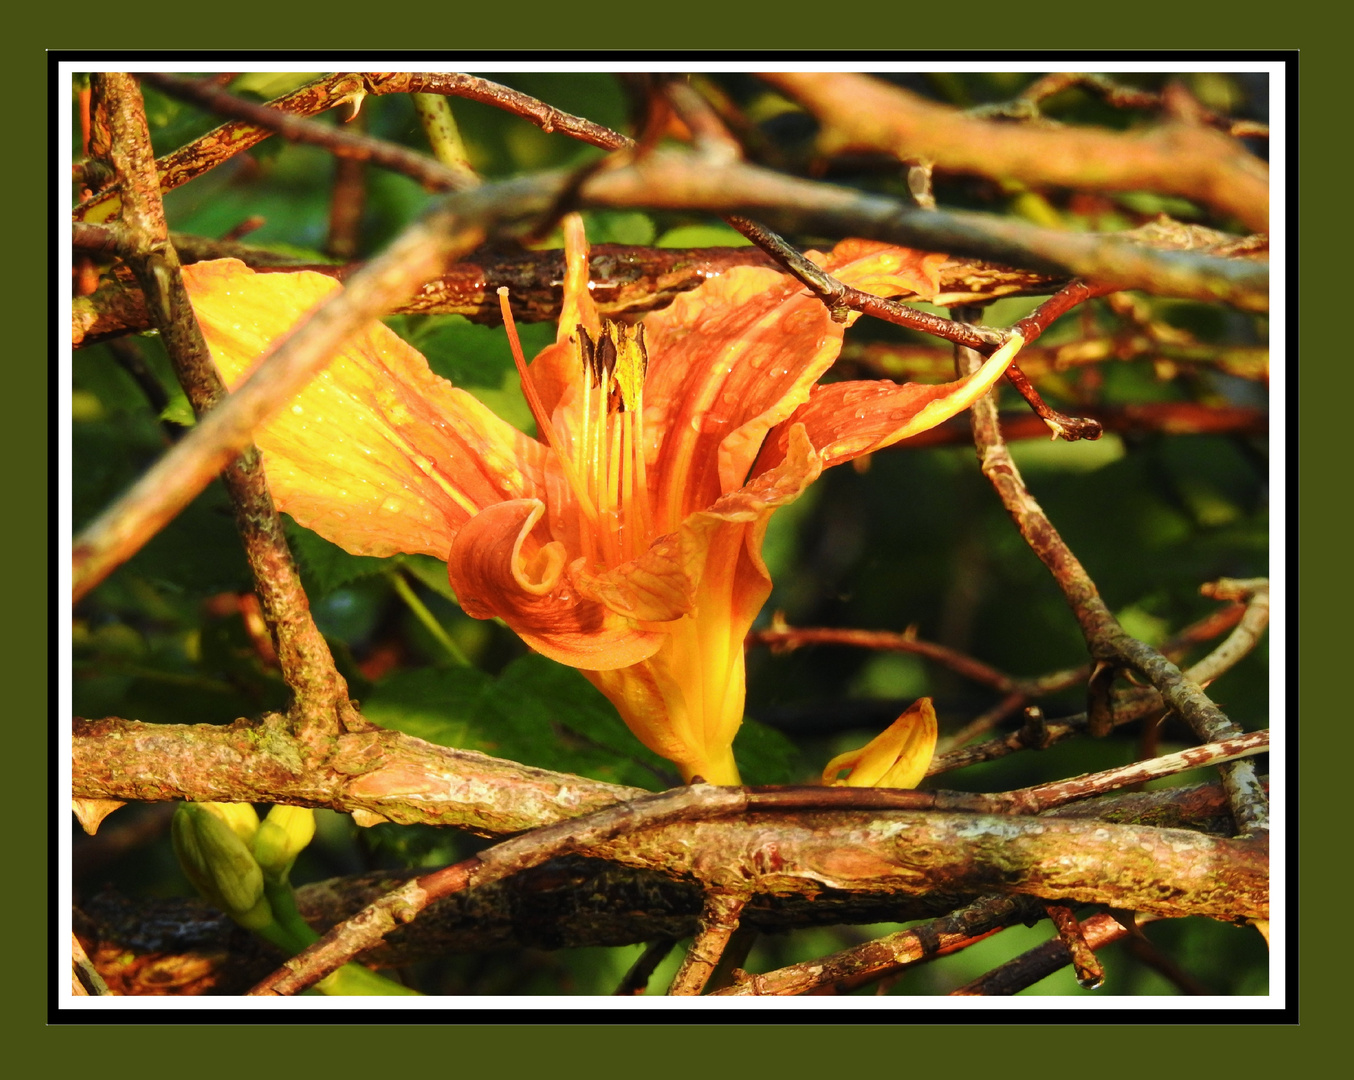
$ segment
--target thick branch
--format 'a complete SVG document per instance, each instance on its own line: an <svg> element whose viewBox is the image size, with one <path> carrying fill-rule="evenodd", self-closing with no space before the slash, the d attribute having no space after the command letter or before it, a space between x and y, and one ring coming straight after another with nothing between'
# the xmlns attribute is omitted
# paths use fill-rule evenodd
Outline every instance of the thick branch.
<svg viewBox="0 0 1354 1080"><path fill-rule="evenodd" d="M759 892L812 895L826 888L905 895L1006 890L1072 900L1096 899L1126 907L1229 917L1253 915L1266 892L1263 854L1248 842L1159 834L1153 829L1108 834L1096 823L945 810L950 807L1013 805L997 796L816 788L746 793L736 805L760 807L733 820L682 822L597 842L588 854L720 886L754 881ZM501 835L564 820L644 794L428 744L390 731L339 735L330 760L306 760L279 724L181 727L78 721L73 754L77 797L152 800L175 798L226 801L287 802L363 811L366 820L418 821ZM1169 887L1148 888L1149 872Z"/></svg>
<svg viewBox="0 0 1354 1080"><path fill-rule="evenodd" d="M824 125L819 145L829 154L846 149L876 149L902 159L925 158L941 168L1034 184L1103 191L1150 190L1194 199L1261 232L1269 228L1269 180L1267 167L1233 139L1207 127L1176 122L1135 133L1004 124L975 118L865 75L801 72L769 74L762 77L806 106Z"/></svg>
<svg viewBox="0 0 1354 1080"><path fill-rule="evenodd" d="M474 251L385 314L458 314L480 324L499 325L502 320L496 289L508 286L515 319L524 322L554 321L560 315L563 251L554 250L511 253L491 248ZM591 247L589 281L600 313L613 318L644 313L667 305L678 295L735 266L772 266L771 259L755 247L676 249L600 244ZM1013 295L1035 295L1059 288L1062 278L969 260L951 259L940 265L939 304L986 301ZM120 334L139 332L151 327L141 292L117 277L94 293L73 299L72 342L78 348ZM298 264L294 257L243 244L175 234L171 237L184 263L220 258L238 258L258 270L309 270L345 280L361 269L359 264L334 265ZM94 252L115 251L119 233L107 226L81 226L77 234L77 248Z"/></svg>
<svg viewBox="0 0 1354 1080"><path fill-rule="evenodd" d="M665 937L670 940L692 936L703 903L700 884L596 859L572 857L553 861L487 887L437 901L416 923L393 932L381 945L362 954L361 962L380 967L399 966L449 955L515 947L546 949L630 945ZM212 973L242 950L241 933L202 900L130 900L105 890L80 903L80 932L121 970L130 957L139 960L194 952L214 957ZM752 896L743 910L740 924L756 932L781 933L806 927L939 918L964 900L948 893L906 898L825 890L813 896ZM1221 787L1215 784L1113 796L1056 810L1055 816L1095 817L1226 834L1232 826ZM297 900L306 919L322 933L416 875L411 871L326 880L300 887ZM268 971L266 967L227 986L218 985L217 992L241 992Z"/></svg>

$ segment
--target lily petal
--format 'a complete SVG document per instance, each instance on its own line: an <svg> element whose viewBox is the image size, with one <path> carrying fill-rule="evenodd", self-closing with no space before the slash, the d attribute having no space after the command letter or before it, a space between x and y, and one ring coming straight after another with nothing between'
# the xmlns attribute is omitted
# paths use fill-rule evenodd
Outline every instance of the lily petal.
<svg viewBox="0 0 1354 1080"><path fill-rule="evenodd" d="M355 554L425 553L445 559L457 529L484 506L534 494L544 468L544 448L495 416L476 399L433 373L424 358L385 326L374 322L343 345L329 365L255 436L276 503L298 521ZM342 286L328 277L310 272L259 274L234 259L193 264L183 270L194 308L214 361L228 387L234 387L310 311Z"/></svg>
<svg viewBox="0 0 1354 1080"><path fill-rule="evenodd" d="M584 674L614 703L627 724L648 747L678 764L686 780L698 775L713 783L738 783L730 746L742 719L745 693L744 639L770 593L771 580L760 551L773 510L794 500L820 475L823 465L801 428L791 434L788 454L780 466L689 517L682 525L674 545L668 537L640 561L646 574L658 574L661 563L678 584L668 585L672 594L689 598L689 613L663 626L665 635L661 648L644 664L602 672L584 670ZM596 582L588 590L615 602ZM628 570L622 566L607 577L618 577Z"/></svg>
<svg viewBox="0 0 1354 1080"><path fill-rule="evenodd" d="M965 409L990 389L1013 361L1024 341L1018 334L1013 334L1009 342L986 361L979 371L966 378L942 384L898 384L887 380L842 382L815 387L807 403L794 413L790 423L803 425L829 467L888 446L936 426ZM788 444L789 428L787 424L781 432L772 432L759 457L754 472L777 465Z"/></svg>
<svg viewBox="0 0 1354 1080"><path fill-rule="evenodd" d="M833 322L827 308L797 281L776 271L747 267L729 271L644 320L652 359L646 387L648 430L664 432L650 471L663 479L656 498L669 526L743 484L768 432L809 400L812 388L839 353L846 324ZM845 283L885 296L909 293L934 296L938 281L936 267L944 259L869 241L847 241L817 261Z"/></svg>
<svg viewBox="0 0 1354 1080"><path fill-rule="evenodd" d="M357 555L391 555L420 551L444 560L457 527L485 505L533 493L544 464L539 445L430 370L426 359L377 321L343 344L330 363L280 414L255 433L274 498L296 520ZM320 273L257 273L232 258L185 266L183 275L212 357L227 387L239 386L255 365L309 312L342 286Z"/></svg>
<svg viewBox="0 0 1354 1080"><path fill-rule="evenodd" d="M641 627L636 621L617 614L600 602L578 595L565 574L563 545L555 541L541 542L532 535L546 508L538 498L501 502L482 511L460 529L451 548L448 566L450 582L464 611L476 618L501 617L526 643L541 654L574 667L603 670L634 665L652 656L663 642L664 632Z"/></svg>
<svg viewBox="0 0 1354 1080"><path fill-rule="evenodd" d="M928 697L917 700L895 720L893 724L863 748L840 755L830 761L823 773L823 785L893 788L915 788L926 775L937 743L938 728L932 700ZM839 779L838 774L844 769L851 769L847 777Z"/></svg>

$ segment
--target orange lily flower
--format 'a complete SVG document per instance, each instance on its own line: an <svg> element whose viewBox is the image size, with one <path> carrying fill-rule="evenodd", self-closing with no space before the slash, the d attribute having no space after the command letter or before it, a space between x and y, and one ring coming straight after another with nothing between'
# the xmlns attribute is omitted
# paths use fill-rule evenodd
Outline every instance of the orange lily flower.
<svg viewBox="0 0 1354 1080"><path fill-rule="evenodd" d="M468 615L500 618L534 650L581 670L611 701L644 745L677 764L685 780L738 783L731 745L742 718L745 688L743 640L772 588L760 548L772 512L795 499L824 469L932 427L968 406L997 380L1021 343L1017 337L970 378L938 386L865 381L815 385L839 353L844 330L797 280L765 268L738 268L713 279L631 329L600 318L588 290L586 241L577 217L566 222L567 270L558 339L527 366L508 324L538 436L522 434L464 391L433 374L422 356L377 322L347 342L327 368L256 436L276 503L298 521L355 554L427 553L448 561L450 583ZM341 286L317 273L255 274L236 261L190 265L184 272L199 321L222 377L232 386L305 314ZM880 295L935 294L939 257L865 241L845 241L819 262L844 282Z"/></svg>

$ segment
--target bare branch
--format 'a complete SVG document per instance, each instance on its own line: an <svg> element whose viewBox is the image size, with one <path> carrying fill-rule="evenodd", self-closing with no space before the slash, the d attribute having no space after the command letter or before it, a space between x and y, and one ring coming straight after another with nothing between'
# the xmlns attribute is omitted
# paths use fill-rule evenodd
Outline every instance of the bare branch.
<svg viewBox="0 0 1354 1080"><path fill-rule="evenodd" d="M1194 199L1261 232L1269 228L1268 168L1235 141L1211 129L1184 123L1166 124L1140 134L1002 124L973 117L861 74L799 72L764 75L768 82L803 103L825 126L819 143L827 154L850 148L878 150L903 158L926 158L941 168L1030 183L1101 191L1152 190Z"/></svg>
<svg viewBox="0 0 1354 1080"><path fill-rule="evenodd" d="M997 426L996 407L989 394L970 410L975 442L983 472L993 484L1024 539L1053 575L1080 625L1094 659L1129 667L1143 675L1203 740L1216 740L1239 732L1202 690L1159 652L1129 636L1107 608L1093 582L1025 486ZM1221 768L1230 792L1240 832L1267 829L1268 807L1250 762L1233 762ZM975 371L980 363L978 354L961 349L961 370ZM1094 699L1090 708L1092 724L1096 722Z"/></svg>

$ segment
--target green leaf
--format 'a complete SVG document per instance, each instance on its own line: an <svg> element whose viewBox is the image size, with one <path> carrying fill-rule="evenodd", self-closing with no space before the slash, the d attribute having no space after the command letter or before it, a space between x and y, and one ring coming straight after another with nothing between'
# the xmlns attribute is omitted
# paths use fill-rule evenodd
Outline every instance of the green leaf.
<svg viewBox="0 0 1354 1080"><path fill-rule="evenodd" d="M450 585L446 562L427 555L416 554L399 557L399 565L420 583L449 601L456 603L456 596Z"/></svg>
<svg viewBox="0 0 1354 1080"><path fill-rule="evenodd" d="M591 244L608 243L636 245L648 245L653 243L655 232L654 225L647 215L634 211L592 211L584 214L586 233Z"/></svg>
<svg viewBox="0 0 1354 1080"><path fill-rule="evenodd" d="M159 419L177 424L185 428L195 426L197 417L185 394L180 392L173 397L160 413Z"/></svg>
<svg viewBox="0 0 1354 1080"><path fill-rule="evenodd" d="M611 705L579 672L531 653L510 664L497 678L467 667L398 672L376 686L364 705L363 714L373 722L439 744L474 750L527 764L614 783L660 789L679 782L670 764L645 749L627 729Z"/></svg>
<svg viewBox="0 0 1354 1080"><path fill-rule="evenodd" d="M286 537L301 570L304 583L313 600L326 595L351 582L386 572L392 566L388 559L351 554L312 531L297 524L289 518L285 518Z"/></svg>
<svg viewBox="0 0 1354 1080"><path fill-rule="evenodd" d="M752 242L728 225L698 224L688 224L674 227L664 232L656 241L656 246L664 248L686 248L728 246L750 246Z"/></svg>
<svg viewBox="0 0 1354 1080"><path fill-rule="evenodd" d="M735 755L743 782L749 785L789 784L804 781L800 751L781 731L745 717L734 743Z"/></svg>
<svg viewBox="0 0 1354 1080"><path fill-rule="evenodd" d="M461 388L469 391L503 420L528 433L534 431L534 421L521 391L519 378L505 332L500 328L477 325L459 315L437 316L406 324L406 336L410 343L425 355L432 370ZM550 324L519 325L523 351L528 360L555 340L555 327Z"/></svg>
<svg viewBox="0 0 1354 1080"><path fill-rule="evenodd" d="M362 714L374 723L440 745L486 751L487 743L476 735L482 699L493 678L487 674L472 668L428 668L396 672L376 685L363 704Z"/></svg>

